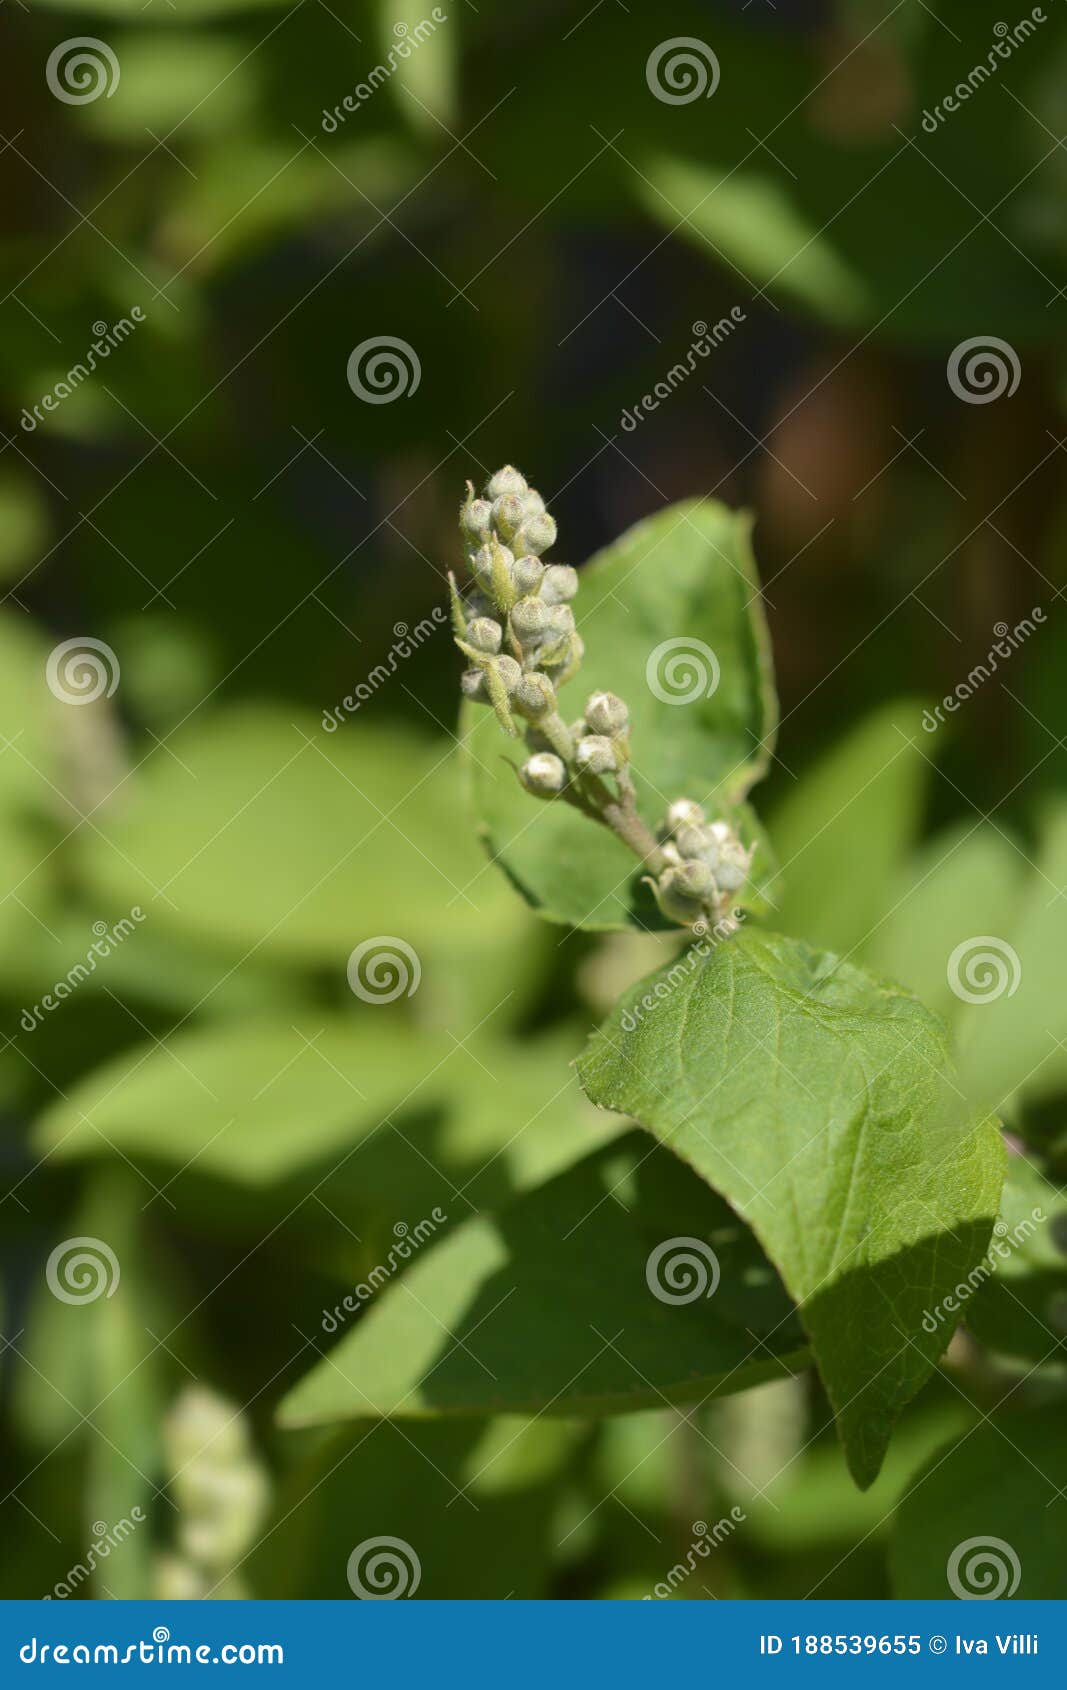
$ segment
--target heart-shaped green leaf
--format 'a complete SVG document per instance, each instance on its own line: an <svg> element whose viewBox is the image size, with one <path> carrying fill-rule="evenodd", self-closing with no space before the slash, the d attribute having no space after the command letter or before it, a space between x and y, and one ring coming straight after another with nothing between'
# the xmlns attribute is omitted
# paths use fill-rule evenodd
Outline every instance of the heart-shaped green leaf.
<svg viewBox="0 0 1067 1690"><path fill-rule="evenodd" d="M746 842L759 841L752 883L742 903L755 907L773 872L769 849L743 797L765 771L774 743L776 713L769 652L747 517L710 500L676 504L633 527L582 569L575 610L586 653L579 675L563 695L562 714L578 717L590 693L601 688L619 694L630 707L634 774L640 811L651 829L660 823L670 800L686 795L735 820ZM537 911L551 921L594 930L664 926L634 855L610 832L561 802L537 805L520 786L513 767L520 761L488 711L465 706L477 824L490 853Z"/></svg>
<svg viewBox="0 0 1067 1690"><path fill-rule="evenodd" d="M924 1330L923 1317L983 1256L997 1210L1005 1156L994 1122L972 1119L952 1079L942 1025L902 989L789 939L749 930L714 948L703 945L629 991L578 1063L582 1084L595 1103L634 1116L722 1193L753 1229L796 1300L838 1420L853 1475L865 1487L877 1475L896 1416L925 1380L951 1335L951 1325Z"/></svg>

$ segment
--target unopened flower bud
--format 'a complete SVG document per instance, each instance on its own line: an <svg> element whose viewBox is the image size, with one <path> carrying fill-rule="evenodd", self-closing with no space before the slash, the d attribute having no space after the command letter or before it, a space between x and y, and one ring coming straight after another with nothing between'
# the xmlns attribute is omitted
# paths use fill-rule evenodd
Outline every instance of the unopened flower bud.
<svg viewBox="0 0 1067 1690"><path fill-rule="evenodd" d="M564 603L573 599L577 593L579 584L577 572L572 566L555 564L546 567L542 587L542 595L548 603Z"/></svg>
<svg viewBox="0 0 1067 1690"><path fill-rule="evenodd" d="M666 816L666 829L671 832L688 825L701 826L706 823L706 816L700 805L687 798L679 798L669 805Z"/></svg>
<svg viewBox="0 0 1067 1690"><path fill-rule="evenodd" d="M516 558L513 570L513 577L516 589L520 596L535 595L539 592L545 572L545 567L539 559L531 554Z"/></svg>
<svg viewBox="0 0 1067 1690"><path fill-rule="evenodd" d="M492 517L492 507L488 501L483 499L469 499L461 509L460 518L461 531L469 546L473 548L479 547L487 539Z"/></svg>
<svg viewBox="0 0 1067 1690"><path fill-rule="evenodd" d="M538 516L544 513L546 507L543 499L536 489L529 488L522 498L527 516Z"/></svg>
<svg viewBox="0 0 1067 1690"><path fill-rule="evenodd" d="M629 723L628 709L624 702L613 693L601 691L591 695L586 706L585 719L593 734L603 735L613 738L625 732Z"/></svg>
<svg viewBox="0 0 1067 1690"><path fill-rule="evenodd" d="M514 537L517 550L523 553L530 552L538 556L554 544L557 536L556 523L546 511L541 514L527 517Z"/></svg>
<svg viewBox="0 0 1067 1690"><path fill-rule="evenodd" d="M500 623L490 617L480 617L471 621L468 625L466 633L467 642L477 650L493 655L500 653L502 642L502 629Z"/></svg>
<svg viewBox="0 0 1067 1690"><path fill-rule="evenodd" d="M461 691L464 697L473 702L488 702L488 693L484 672L477 668L471 668L462 673L460 681Z"/></svg>
<svg viewBox="0 0 1067 1690"><path fill-rule="evenodd" d="M506 494L524 495L528 490L528 486L524 477L512 465L506 465L491 477L486 488L487 497L494 501Z"/></svg>
<svg viewBox="0 0 1067 1690"><path fill-rule="evenodd" d="M508 578L513 579L514 554L505 546L490 541L479 549L471 558L471 568L481 587L495 599L494 586L494 568L499 570L502 566Z"/></svg>
<svg viewBox="0 0 1067 1690"><path fill-rule="evenodd" d="M559 604L547 606L545 630L546 637L553 642L558 642L573 634L575 630L575 619L569 605Z"/></svg>
<svg viewBox="0 0 1067 1690"><path fill-rule="evenodd" d="M493 666L509 696L514 694L523 677L523 672L519 663L512 657L505 655L493 659Z"/></svg>
<svg viewBox="0 0 1067 1690"><path fill-rule="evenodd" d="M592 734L584 737L579 741L575 755L577 767L583 772L598 775L614 772L617 767L617 752L612 740L601 735Z"/></svg>
<svg viewBox="0 0 1067 1690"><path fill-rule="evenodd" d="M686 892L679 881L679 877L684 871L680 868L668 867L657 880L651 882L653 893L662 912L671 920L690 926L705 917L705 908L703 898Z"/></svg>
<svg viewBox="0 0 1067 1690"><path fill-rule="evenodd" d="M532 596L525 596L517 601L510 613L510 618L512 630L523 645L539 640L548 630L550 610L540 599Z"/></svg>
<svg viewBox="0 0 1067 1690"><path fill-rule="evenodd" d="M532 755L519 771L520 780L527 791L537 796L548 798L556 796L566 784L566 769L561 759L553 753L542 752Z"/></svg>
<svg viewBox="0 0 1067 1690"><path fill-rule="evenodd" d="M506 493L494 501L492 508L492 517L493 525L504 541L509 541L523 523L526 517L524 498L519 493Z"/></svg>
<svg viewBox="0 0 1067 1690"><path fill-rule="evenodd" d="M523 675L514 693L514 703L517 710L525 717L536 720L553 712L557 703L555 690L551 681L546 675L535 671Z"/></svg>
<svg viewBox="0 0 1067 1690"><path fill-rule="evenodd" d="M716 890L716 882L710 867L706 862L700 859L693 859L683 862L675 872L675 884L682 896L702 899L714 894Z"/></svg>
<svg viewBox="0 0 1067 1690"><path fill-rule="evenodd" d="M723 842L719 848L719 857L715 872L716 879L723 890L729 892L737 891L743 886L748 877L752 855L735 836Z"/></svg>
<svg viewBox="0 0 1067 1690"><path fill-rule="evenodd" d="M712 866L717 859L719 848L713 837L709 828L687 824L676 831L675 841L679 855L683 858L704 860Z"/></svg>

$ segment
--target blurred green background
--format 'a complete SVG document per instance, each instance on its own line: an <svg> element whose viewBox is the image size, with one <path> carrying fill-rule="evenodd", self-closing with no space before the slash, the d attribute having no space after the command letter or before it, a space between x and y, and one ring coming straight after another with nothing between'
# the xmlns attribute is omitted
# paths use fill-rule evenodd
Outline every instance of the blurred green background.
<svg viewBox="0 0 1067 1690"><path fill-rule="evenodd" d="M707 1406L694 1427L668 1409L593 1425L499 1421L357 1427L332 1440L274 1429L276 1402L331 1342L322 1317L436 1207L451 1225L540 1182L621 1129L582 1105L568 1067L592 1021L669 941L580 937L539 925L482 859L463 808L453 649L438 622L463 484L512 459L540 486L561 526L556 558L579 562L634 520L690 494L751 508L783 706L778 758L757 799L787 873L780 926L890 972L955 1020L967 1072L1060 1171L1067 1081L1064 539L1067 33L1059 0L954 115L922 120L1001 39L1002 0L722 0L660 6L446 0L439 24L414 0L117 0L95 5L7 0L0 12L0 403L0 913L5 1301L2 1594L44 1596L124 1519L137 1526L74 1592L350 1596L345 1560L358 1540L387 1532L419 1544L423 1596L635 1596L653 1590L705 1522L745 1515L678 1595L888 1595L893 1503L921 1462L996 1399L1004 1377L965 1354L907 1415L885 1475L862 1497L848 1482L816 1383L806 1375ZM970 934L1002 935L1025 959L1022 989L977 1014L946 991L945 956ZM353 946L381 933L403 937L422 967L418 992L385 1006L358 1000L345 977ZM58 1243L104 1239L122 1268L115 1292L78 1307L51 1293L44 1267ZM712 51L720 76L711 96L661 98L649 65L661 44L684 36ZM954 349L995 336L1012 391L979 403L948 379ZM953 716L929 732L922 716L1037 607L1044 618ZM355 390L350 356L384 337L400 343L393 392ZM651 410L633 411L731 310L736 328ZM122 921L129 929L54 1008L41 1002ZM91 652L87 704L55 651L66 641ZM76 38L91 37L89 82L63 79ZM322 720L362 681L367 694L333 731ZM1025 1391L1058 1391L1062 1351ZM188 1518L204 1516L212 1543L189 1548ZM206 1425L219 1461L196 1464Z"/></svg>

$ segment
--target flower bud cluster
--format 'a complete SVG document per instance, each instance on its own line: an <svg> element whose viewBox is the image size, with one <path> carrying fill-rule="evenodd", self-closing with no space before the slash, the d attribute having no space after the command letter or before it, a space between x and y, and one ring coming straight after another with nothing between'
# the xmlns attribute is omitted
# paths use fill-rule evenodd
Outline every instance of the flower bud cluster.
<svg viewBox="0 0 1067 1690"><path fill-rule="evenodd" d="M453 589L453 614L456 642L471 664L461 680L464 697L492 705L505 731L515 734L514 714L533 724L557 715L557 690L575 671L584 652L570 604L578 589L577 572L568 565L544 564L541 556L556 540L556 526L541 496L513 466L506 466L490 478L483 497L477 498L471 485L460 513L460 526L476 591L465 606ZM524 782L530 791L543 791L544 772L535 770Z"/></svg>
<svg viewBox="0 0 1067 1690"><path fill-rule="evenodd" d="M670 805L659 833L665 865L650 882L659 907L668 918L689 926L716 925L720 931L735 929L738 924L731 909L748 878L755 847L746 848L733 828L723 820L709 821L700 805L683 797Z"/></svg>
<svg viewBox="0 0 1067 1690"><path fill-rule="evenodd" d="M175 1551L165 1558L160 1569L160 1584L177 1596L184 1583L191 1594L213 1586L241 1561L261 1528L269 1500L269 1480L251 1445L246 1421L241 1411L203 1385L192 1385L184 1389L165 1418L163 1427L168 1489L178 1511Z"/></svg>
<svg viewBox="0 0 1067 1690"><path fill-rule="evenodd" d="M751 857L727 823L709 822L700 806L685 798L672 804L658 841L639 815L630 764L630 713L625 701L607 690L591 693L581 719L568 725L559 714L558 689L577 672L585 652L571 606L580 582L571 566L543 563L542 554L556 541L556 525L540 496L510 464L492 475L481 498L470 483L460 514L460 527L476 589L464 601L451 581L454 640L469 663L460 683L464 697L491 705L505 733L518 736L517 717L530 754L517 772L523 788L537 798L568 803L614 831L648 866L658 906L669 919L688 926L723 916L748 873Z"/></svg>

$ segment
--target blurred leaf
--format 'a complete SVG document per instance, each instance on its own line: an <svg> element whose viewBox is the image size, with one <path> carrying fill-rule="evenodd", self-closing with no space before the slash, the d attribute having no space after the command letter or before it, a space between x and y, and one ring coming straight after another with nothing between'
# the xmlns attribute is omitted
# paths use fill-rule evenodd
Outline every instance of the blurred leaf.
<svg viewBox="0 0 1067 1690"><path fill-rule="evenodd" d="M419 1171L405 1132L391 1130L398 1119L444 1109L448 1125L431 1138L434 1200L451 1199L450 1173L466 1184L501 1160L495 1176L526 1183L575 1158L616 1127L602 1124L581 1098L566 1059L573 1050L561 1041L537 1041L522 1046L484 1039L470 1048L447 1036L412 1029L379 1008L368 1007L347 1017L317 1015L305 1031L280 1017L175 1034L164 1045L137 1046L90 1074L47 1110L37 1128L37 1145L53 1159L117 1152L261 1186L327 1160L358 1158L356 1181L402 1208Z"/></svg>
<svg viewBox="0 0 1067 1690"><path fill-rule="evenodd" d="M737 1390L799 1364L804 1355L785 1295L751 1236L724 1204L681 1164L634 1133L591 1156L496 1214L476 1216L419 1257L404 1277L385 1291L351 1332L289 1393L278 1413L291 1427L368 1416L501 1413L607 1414ZM649 1253L682 1234L711 1242L722 1273L713 1297L670 1305L649 1287Z"/></svg>
<svg viewBox="0 0 1067 1690"><path fill-rule="evenodd" d="M1002 1415L964 1434L956 1443L938 1451L910 1484L894 1520L890 1558L894 1594L900 1598L946 1598L955 1595L1049 1599L1061 1598L1064 1535L1061 1493L1067 1485L1067 1444L1064 1440L1062 1408Z"/></svg>
<svg viewBox="0 0 1067 1690"><path fill-rule="evenodd" d="M638 195L652 216L685 234L709 255L722 254L751 285L762 289L775 282L779 293L801 303L839 326L856 326L871 316L871 299L862 273L836 247L833 233L816 214L803 209L788 183L761 170L716 169L665 153L645 161Z"/></svg>
<svg viewBox="0 0 1067 1690"><path fill-rule="evenodd" d="M161 1477L159 1424L173 1367L175 1318L157 1252L147 1247L144 1202L147 1191L122 1170L107 1169L95 1175L65 1239L56 1234L53 1247L61 1253L50 1270L63 1295L54 1293L41 1263L15 1381L15 1411L28 1439L51 1450L76 1437L84 1445L87 1468L82 1524L86 1554L92 1544L98 1562L91 1593L124 1598L148 1597L152 1527L149 1522L161 1509L155 1493ZM124 1521L134 1525L119 1532L119 1546L111 1547L105 1537ZM170 1338L170 1353L158 1341Z"/></svg>
<svg viewBox="0 0 1067 1690"><path fill-rule="evenodd" d="M902 699L869 715L804 774L775 813L770 828L780 863L784 890L783 907L774 914L774 926L819 946L846 953L864 945L889 907L891 879L914 843L931 766L916 741L921 705Z"/></svg>
<svg viewBox="0 0 1067 1690"><path fill-rule="evenodd" d="M592 690L614 690L628 703L633 728L633 771L641 812L651 828L658 826L671 799L683 795L708 802L712 811L730 813L765 771L773 744L776 718L769 653L749 535L750 520L714 502L690 501L666 509L628 531L583 569L576 610L586 649L575 697L562 710L577 710ZM636 859L615 835L560 802L535 808L503 753L506 743L489 711L467 704L464 713L478 823L490 853L537 911L551 921L598 930L663 925ZM762 840L756 876L769 872L767 848L747 811L741 817L742 833Z"/></svg>
<svg viewBox="0 0 1067 1690"><path fill-rule="evenodd" d="M1063 991L1063 958L1067 943L1067 803L1050 803L1039 820L1037 857L1027 875L1022 854L1017 854L1011 877L1020 890L1009 930L982 929L975 923L948 962L956 995L963 1002L957 1021L960 1073L973 1095L999 1109L1015 1098L1037 1101L1055 1095L1067 1082L1067 998Z"/></svg>
<svg viewBox="0 0 1067 1690"><path fill-rule="evenodd" d="M333 1438L294 1473L289 1492L282 1495L276 1523L269 1527L248 1567L257 1595L351 1600L356 1593L351 1580L372 1592L371 1562L375 1540L392 1540L398 1585L382 1565L383 1589L422 1599L526 1599L546 1596L556 1534L550 1528L581 1428L543 1418L531 1422L510 1418L399 1427L377 1421Z"/></svg>
<svg viewBox="0 0 1067 1690"><path fill-rule="evenodd" d="M378 0L380 44L384 62L395 66L395 95L413 127L439 138L453 128L457 120L457 68L459 56L458 38L462 14L457 8L438 26L429 6L413 25L411 0Z"/></svg>
<svg viewBox="0 0 1067 1690"><path fill-rule="evenodd" d="M922 1315L982 1258L994 1220L1004 1171L1001 1139L993 1122L961 1119L960 1091L946 1076L950 1061L941 1025L908 994L860 970L782 937L749 929L700 958L647 1013L640 1003L657 976L633 989L592 1039L578 1065L582 1085L595 1103L636 1117L723 1194L754 1231L797 1302L839 1424L850 1468L861 1487L877 1477L896 1416L926 1380L951 1333L925 1333Z"/></svg>
<svg viewBox="0 0 1067 1690"><path fill-rule="evenodd" d="M967 1012L950 984L949 961L957 946L974 934L1009 934L1013 930L1023 889L1025 870L1020 853L1002 829L971 820L940 832L899 867L884 890L884 910L862 948L864 961L912 990L928 1008L935 1010L951 1025ZM892 822L883 816L881 824L892 829Z"/></svg>
<svg viewBox="0 0 1067 1690"><path fill-rule="evenodd" d="M0 582L16 581L28 570L32 570L45 550L51 524L47 506L41 492L29 473L8 469L0 476Z"/></svg>
<svg viewBox="0 0 1067 1690"><path fill-rule="evenodd" d="M497 957L496 978L514 972L506 949L525 929L525 917L482 866L468 833L449 755L439 744L350 723L331 737L317 721L296 710L247 706L177 732L168 743L170 753L147 758L125 802L95 816L96 829L82 836L84 871L90 887L129 906L138 901L161 924L232 949L259 949L295 960L330 964L343 982L345 962L359 941L378 935L385 919L403 929L398 937L419 951L430 987L434 979L425 948L465 941L467 967L476 970Z"/></svg>
<svg viewBox="0 0 1067 1690"><path fill-rule="evenodd" d="M1013 1154L1008 1157L1008 1174L988 1261L990 1271L983 1274L970 1297L961 1299L965 1323L982 1343L1007 1356L1062 1367L1065 1357L1064 1344L1067 1331L1067 1196L1022 1155Z"/></svg>

